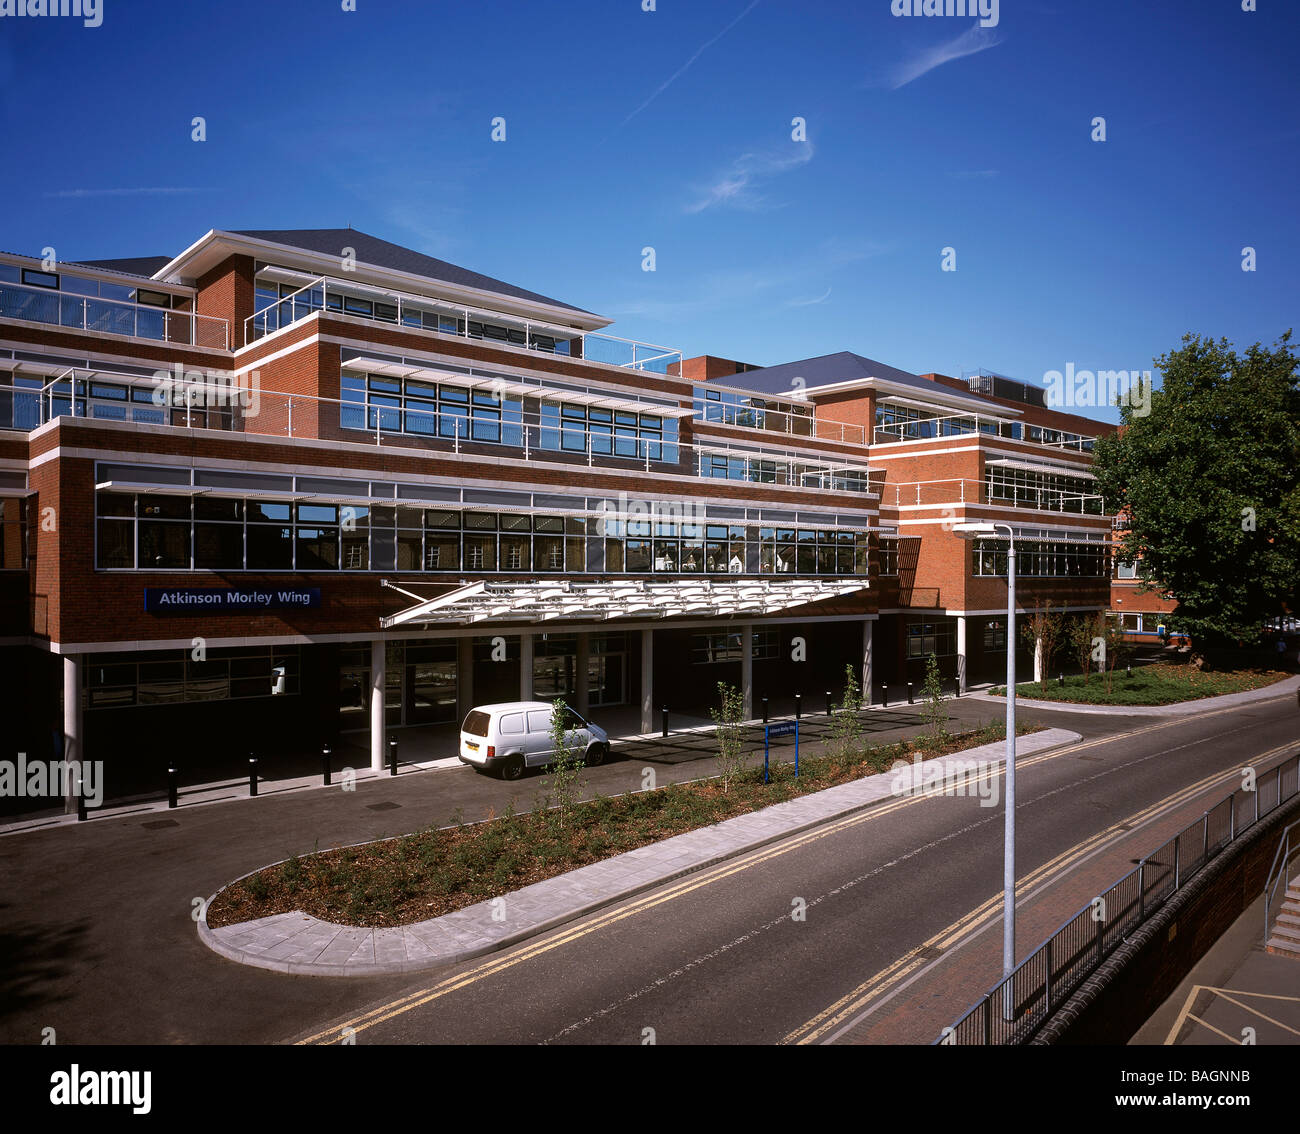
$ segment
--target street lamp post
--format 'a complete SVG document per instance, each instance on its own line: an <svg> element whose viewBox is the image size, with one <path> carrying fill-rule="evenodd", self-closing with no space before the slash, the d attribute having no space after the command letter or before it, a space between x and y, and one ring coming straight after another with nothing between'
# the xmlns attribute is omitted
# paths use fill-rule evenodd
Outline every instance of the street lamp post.
<svg viewBox="0 0 1300 1134"><path fill-rule="evenodd" d="M996 534L998 528L1005 528L1009 542L1008 559L1008 577L1006 707L1005 770L1003 978L1009 978L1015 965L1015 804L1016 705L1015 644L1016 640L1015 563L1014 532L1010 525L995 523L963 523L954 525L953 530L962 538L972 539ZM1004 997L1004 1017L1011 1018L1011 1001L1009 995Z"/></svg>

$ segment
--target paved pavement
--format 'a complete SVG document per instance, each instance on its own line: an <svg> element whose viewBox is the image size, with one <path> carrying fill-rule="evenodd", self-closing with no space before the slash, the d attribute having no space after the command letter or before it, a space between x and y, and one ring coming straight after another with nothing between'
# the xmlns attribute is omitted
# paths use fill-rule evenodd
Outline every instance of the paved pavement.
<svg viewBox="0 0 1300 1134"><path fill-rule="evenodd" d="M973 761L991 769L999 766L1005 753L1005 742L1000 741L908 767L907 773L886 772L652 844L435 919L394 928L364 929L331 924L299 911L214 929L201 917L197 927L203 943L229 959L262 968L303 975L350 976L413 972L457 962L496 950L721 861L863 809L880 800L906 794L969 772ZM1026 756L1077 741L1080 735L1060 728L1018 738L1017 756Z"/></svg>

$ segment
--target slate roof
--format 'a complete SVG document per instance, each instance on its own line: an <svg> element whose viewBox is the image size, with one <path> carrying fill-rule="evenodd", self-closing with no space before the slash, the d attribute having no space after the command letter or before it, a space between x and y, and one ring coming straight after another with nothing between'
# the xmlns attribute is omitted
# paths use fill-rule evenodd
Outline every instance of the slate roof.
<svg viewBox="0 0 1300 1134"><path fill-rule="evenodd" d="M354 248L359 262L514 298L539 302L587 315L595 314L578 307L429 256L351 228L337 229L267 230L233 230L236 234L337 257L345 246Z"/></svg>

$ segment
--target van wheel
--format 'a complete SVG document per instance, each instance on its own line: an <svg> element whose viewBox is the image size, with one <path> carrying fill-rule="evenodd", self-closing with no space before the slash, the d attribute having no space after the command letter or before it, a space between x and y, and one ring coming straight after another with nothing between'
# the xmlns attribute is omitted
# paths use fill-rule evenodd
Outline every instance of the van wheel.
<svg viewBox="0 0 1300 1134"><path fill-rule="evenodd" d="M584 758L584 764L589 767L595 767L599 766L604 762L606 754L605 747L600 744L594 744L588 749Z"/></svg>
<svg viewBox="0 0 1300 1134"><path fill-rule="evenodd" d="M522 778L525 770L525 764L522 756L516 755L507 759L501 768L501 776L504 781L516 781Z"/></svg>

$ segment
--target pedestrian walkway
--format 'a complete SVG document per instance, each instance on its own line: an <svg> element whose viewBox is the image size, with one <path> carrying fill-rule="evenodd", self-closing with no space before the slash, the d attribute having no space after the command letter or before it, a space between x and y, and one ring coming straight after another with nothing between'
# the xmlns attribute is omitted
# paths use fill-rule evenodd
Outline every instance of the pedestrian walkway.
<svg viewBox="0 0 1300 1134"><path fill-rule="evenodd" d="M212 930L201 917L197 931L206 945L232 961L285 973L325 976L350 976L413 972L463 961L507 946L732 857L791 836L903 793L897 773L885 772L649 845L434 919L401 927L369 929L336 925L296 911ZM967 772L973 761L996 767L1005 755L1005 742L998 741L916 766L909 765L908 782L930 783ZM1067 730L1050 729L1017 739L1017 756L1025 756L1072 743L1081 737Z"/></svg>

